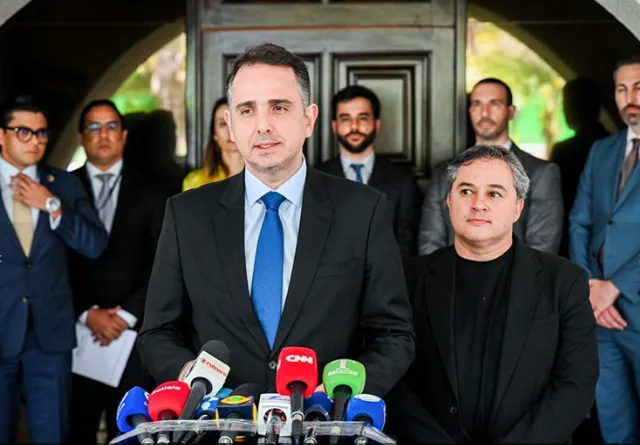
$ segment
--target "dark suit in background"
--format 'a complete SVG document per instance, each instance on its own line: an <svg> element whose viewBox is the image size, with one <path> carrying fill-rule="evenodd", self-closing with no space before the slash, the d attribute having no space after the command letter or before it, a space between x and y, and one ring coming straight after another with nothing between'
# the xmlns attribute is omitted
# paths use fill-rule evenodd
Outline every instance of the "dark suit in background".
<svg viewBox="0 0 640 445"><path fill-rule="evenodd" d="M73 254L70 259L70 278L74 293L76 317L96 305L102 308L120 307L139 319L133 330L139 330L143 319L147 288L161 226L166 196L155 182L125 163L122 172L122 176L113 223L106 251L97 259L89 259ZM79 443L95 443L101 413L105 409L109 436L113 438L116 433L115 416L119 401L132 386L140 386L150 391L153 385L150 377L143 368L137 350L133 349L118 388L114 388L81 376L74 375L71 417L73 425L71 437ZM94 195L86 166L73 172L80 179L89 197Z"/></svg>
<svg viewBox="0 0 640 445"><path fill-rule="evenodd" d="M532 248L557 254L560 243L564 218L560 171L557 165L537 158L523 151L512 143L511 149L523 165L530 180L531 185L525 200L522 215L514 225L514 234ZM419 237L419 250L421 255L429 254L442 247L453 245L454 233L450 222L446 199L447 194L446 161L435 166L428 184L422 209Z"/></svg>
<svg viewBox="0 0 640 445"><path fill-rule="evenodd" d="M598 361L594 318L588 299L588 281L585 272L564 259L531 249L516 239L498 371L488 429L488 443L561 443L569 440L572 432L591 408L598 374ZM460 426L457 372L454 344L454 309L456 254L453 247L446 247L426 256L406 262L406 272L416 331L416 359L405 377L388 397L389 429L405 443L462 443L467 432Z"/></svg>
<svg viewBox="0 0 640 445"><path fill-rule="evenodd" d="M591 147L596 140L607 137L609 134L599 122L595 122L578 129L574 137L558 143L554 145L550 155L550 161L556 163L560 168L562 180L562 191L564 206L565 221L563 227L563 233L560 247L559 254L569 259L569 227L568 218L574 203L581 174L584 168Z"/></svg>
<svg viewBox="0 0 640 445"><path fill-rule="evenodd" d="M387 204L392 220L393 227L396 239L399 245L402 257L406 258L416 256L417 252L417 236L422 198L422 195L416 181L416 177L410 168L395 165L380 156L376 156L372 173L367 185L375 188L385 194L387 198ZM317 167L320 171L344 178L345 176L340 158L337 157L321 164Z"/></svg>
<svg viewBox="0 0 640 445"><path fill-rule="evenodd" d="M0 202L0 443L13 443L14 428L17 424L21 397L26 404L30 438L34 442L59 442L67 440L71 368L71 351L76 345L75 322L72 293L68 277L67 256L70 249L90 257L96 257L101 254L107 242L107 235L78 179L70 173L46 166L38 166L39 183L62 201L62 214L59 226L52 231L48 214L40 211L30 252L26 257L1 199Z"/></svg>
<svg viewBox="0 0 640 445"><path fill-rule="evenodd" d="M206 342L214 339L223 341L232 353L227 387L235 387L246 382L254 383L263 390L274 389L277 358L283 346L306 346L316 351L319 371L330 361L342 358L352 358L361 361L367 369L366 392L383 396L404 373L412 360L414 345L410 306L407 298L400 256L393 236L384 197L377 190L319 172L309 166L303 192L301 217L291 278L273 349L269 346L261 325L253 310L247 282L244 246L245 173L169 198L149 288L144 324L137 341L143 362L158 381L174 380L184 366Z"/></svg>

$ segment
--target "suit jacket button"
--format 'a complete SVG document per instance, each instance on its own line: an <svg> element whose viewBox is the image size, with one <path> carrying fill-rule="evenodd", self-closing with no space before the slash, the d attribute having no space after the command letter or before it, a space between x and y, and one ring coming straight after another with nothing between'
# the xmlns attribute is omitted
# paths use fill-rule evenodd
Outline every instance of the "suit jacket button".
<svg viewBox="0 0 640 445"><path fill-rule="evenodd" d="M270 370L275 371L276 371L277 367L277 365L276 361L270 361L268 364Z"/></svg>
<svg viewBox="0 0 640 445"><path fill-rule="evenodd" d="M613 220L609 220L607 224L609 225L613 225L614 223L614 221Z"/></svg>
<svg viewBox="0 0 640 445"><path fill-rule="evenodd" d="M456 415L458 411L457 407L454 405L452 405L449 409L450 414L452 415Z"/></svg>
<svg viewBox="0 0 640 445"><path fill-rule="evenodd" d="M28 298L23 296L24 297L20 297L22 298L20 299L23 304L26 304L28 302Z"/></svg>
<svg viewBox="0 0 640 445"><path fill-rule="evenodd" d="M33 263L32 262L27 260L24 264L25 268L30 269L33 267Z"/></svg>

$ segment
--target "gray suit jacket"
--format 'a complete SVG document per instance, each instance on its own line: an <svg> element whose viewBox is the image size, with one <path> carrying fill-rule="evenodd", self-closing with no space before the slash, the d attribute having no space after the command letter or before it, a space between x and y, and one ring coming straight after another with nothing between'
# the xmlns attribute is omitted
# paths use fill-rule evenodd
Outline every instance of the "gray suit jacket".
<svg viewBox="0 0 640 445"><path fill-rule="evenodd" d="M532 248L553 253L558 253L562 232L564 214L560 170L556 164L538 159L520 149L513 143L511 149L523 165L530 179L530 187L521 217L514 225L514 234ZM419 235L419 251L422 256L441 248L453 244L454 236L446 203L446 197L448 193L446 177L446 161L434 167L431 178L428 184L423 203Z"/></svg>

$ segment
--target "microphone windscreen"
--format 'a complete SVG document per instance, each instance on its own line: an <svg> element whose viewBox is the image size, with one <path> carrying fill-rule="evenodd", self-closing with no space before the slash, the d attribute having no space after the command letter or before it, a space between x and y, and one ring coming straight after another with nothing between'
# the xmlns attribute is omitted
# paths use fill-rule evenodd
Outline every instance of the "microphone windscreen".
<svg viewBox="0 0 640 445"><path fill-rule="evenodd" d="M159 386L153 390L149 397L148 406L149 415L153 421L158 421L161 413L167 411L174 413L178 417L182 411L190 391L189 385L181 381L169 381Z"/></svg>
<svg viewBox="0 0 640 445"><path fill-rule="evenodd" d="M122 433L126 433L134 429L135 427L130 420L133 415L144 415L150 422L150 418L147 407L149 397L149 393L143 389L137 386L130 389L123 397L118 407L116 415L116 423L118 428Z"/></svg>
<svg viewBox="0 0 640 445"><path fill-rule="evenodd" d="M216 397L208 397L204 398L195 414L196 419L204 415L208 415L210 418L215 419L216 415L216 409L218 405L219 399Z"/></svg>
<svg viewBox="0 0 640 445"><path fill-rule="evenodd" d="M219 360L229 365L230 359L230 352L228 347L222 342L218 340L210 340L202 347L200 352L204 351L215 357Z"/></svg>
<svg viewBox="0 0 640 445"><path fill-rule="evenodd" d="M357 361L348 359L339 359L331 362L326 365L323 371L323 384L328 395L335 399L335 393L336 388L344 386L350 388L352 394L358 394L362 392L364 388L366 380L366 373L364 365Z"/></svg>
<svg viewBox="0 0 640 445"><path fill-rule="evenodd" d="M291 390L288 386L294 382L300 382L306 385L304 396L309 398L314 392L318 383L318 376L317 359L315 351L309 348L301 347L286 347L281 350L278 361L278 366L276 374L276 389L279 394L286 395L291 395Z"/></svg>
<svg viewBox="0 0 640 445"><path fill-rule="evenodd" d="M232 392L232 389L228 388L221 388L217 393L215 396L216 398L221 399L228 397Z"/></svg>
<svg viewBox="0 0 640 445"><path fill-rule="evenodd" d="M333 415L333 402L329 396L325 393L320 391L314 393L309 397L305 399L304 403L305 415L308 410L313 407L321 406L330 416Z"/></svg>
<svg viewBox="0 0 640 445"><path fill-rule="evenodd" d="M347 404L345 419L347 421L360 421L365 419L369 419L374 427L381 431L383 429L386 417L386 404L382 399L376 396L367 394L359 394L350 398Z"/></svg>
<svg viewBox="0 0 640 445"><path fill-rule="evenodd" d="M253 398L255 400L259 400L260 396L260 390L257 385L250 383L245 383L240 385L230 393L228 397L237 396L241 396L249 398Z"/></svg>

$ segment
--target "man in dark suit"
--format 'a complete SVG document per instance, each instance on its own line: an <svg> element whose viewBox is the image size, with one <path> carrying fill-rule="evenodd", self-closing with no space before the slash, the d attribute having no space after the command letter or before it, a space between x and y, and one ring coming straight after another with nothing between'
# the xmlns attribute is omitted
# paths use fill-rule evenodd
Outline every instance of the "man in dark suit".
<svg viewBox="0 0 640 445"><path fill-rule="evenodd" d="M596 402L602 435L605 443L640 443L640 437L640 222L640 170L638 166L640 154L640 55L634 55L619 62L614 72L616 103L620 114L627 127L618 133L594 143L582 174L574 206L570 215L570 256L575 263L586 270L590 278L590 300L598 325L597 331L599 346L601 373L596 390Z"/></svg>
<svg viewBox="0 0 640 445"><path fill-rule="evenodd" d="M524 243L533 248L553 253L558 253L562 233L563 221L563 206L560 171L557 165L534 157L520 149L509 137L508 123L512 120L516 110L513 104L511 90L503 81L492 78L479 81L474 87L471 94L469 111L476 137L476 144L486 144L499 145L512 151L523 165L530 179L531 186L525 201L522 215L514 226L514 232ZM419 237L419 250L422 255L428 254L442 247L453 244L454 236L446 205L447 187L445 162L434 167L428 184L422 209Z"/></svg>
<svg viewBox="0 0 640 445"><path fill-rule="evenodd" d="M395 235L403 258L415 256L417 252L417 234L422 196L417 184L415 176L409 167L405 168L393 164L381 156L375 156L374 142L381 125L381 112L379 98L370 90L362 86L354 85L345 88L334 95L332 103L332 129L340 144L340 155L319 165L318 170L372 186L386 195Z"/></svg>
<svg viewBox="0 0 640 445"><path fill-rule="evenodd" d="M78 179L70 173L38 164L44 154L49 135L46 118L42 108L26 95L6 102L0 117L0 188L2 195L0 208L0 443L14 443L21 399L26 405L30 440L35 443L61 443L67 441L71 369L71 352L76 342L72 295L67 272L67 250L71 249L82 255L94 258L101 254L106 245L107 236Z"/></svg>
<svg viewBox="0 0 640 445"><path fill-rule="evenodd" d="M227 81L230 109L225 115L233 139L246 161L246 171L222 182L210 184L169 198L149 287L145 316L138 343L143 361L157 381L174 380L186 368L204 342L214 339L225 342L231 351L231 370L226 384L232 388L248 381L265 390L274 389L278 355L283 346L306 346L316 351L319 371L330 361L348 357L362 362L367 369L366 392L383 396L404 373L413 358L413 333L399 250L395 241L383 195L372 188L308 168L302 153L303 142L311 135L319 108L310 102L310 80L303 60L276 45L265 44L246 49L237 59Z"/></svg>
<svg viewBox="0 0 640 445"><path fill-rule="evenodd" d="M79 322L87 326L102 345L107 346L127 329L139 330L142 323L148 283L161 226L166 197L154 182L123 161L123 149L127 136L123 118L113 102L106 100L94 100L82 110L79 123L79 139L87 154L87 164L74 172L90 196L109 235L107 248L98 259L89 259L76 254L70 257L70 276ZM120 399L132 386L141 386L149 391L153 388L150 377L143 369L138 352L134 348L117 388L77 375L73 375L71 413L71 443L95 443L102 411L106 411L107 429L110 441L117 434L116 413Z"/></svg>
<svg viewBox="0 0 640 445"><path fill-rule="evenodd" d="M447 172L449 187L447 202L455 235L453 245L407 263L406 271L416 330L416 359L406 376L389 397L389 428L409 443L562 443L569 440L572 432L592 406L598 370L595 322L588 300L588 281L585 272L565 259L530 248L513 236L513 224L521 215L529 183L525 170L513 152L498 146L474 146L461 154L450 165Z"/></svg>
<svg viewBox="0 0 640 445"><path fill-rule="evenodd" d="M599 121L599 117L601 106L601 97L599 85L592 79L584 77L580 77L568 81L563 89L563 109L568 126L575 131L575 135L567 140L555 144L550 155L550 161L556 163L560 168L562 179L562 190L565 220L563 226L563 232L559 254L567 258L569 257L569 228L568 217L573 206L578 187L579 181L591 147L596 140L605 138L609 134Z"/></svg>

